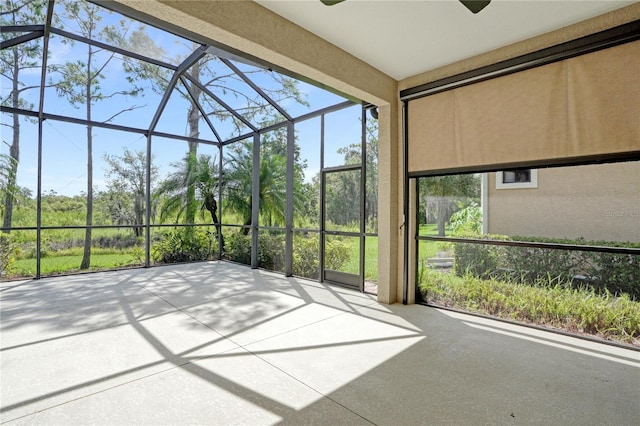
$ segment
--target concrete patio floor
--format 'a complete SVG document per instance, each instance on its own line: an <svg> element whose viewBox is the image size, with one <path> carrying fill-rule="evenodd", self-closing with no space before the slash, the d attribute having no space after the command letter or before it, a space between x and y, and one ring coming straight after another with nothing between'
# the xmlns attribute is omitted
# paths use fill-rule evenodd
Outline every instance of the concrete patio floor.
<svg viewBox="0 0 640 426"><path fill-rule="evenodd" d="M226 263L212 262L63 277L0 284L1 362L0 422L10 424L178 424L319 424L323 425L362 424L395 425L440 424L578 424L637 425L640 418L640 352L628 350L504 323L415 305L378 305L375 296Z"/></svg>

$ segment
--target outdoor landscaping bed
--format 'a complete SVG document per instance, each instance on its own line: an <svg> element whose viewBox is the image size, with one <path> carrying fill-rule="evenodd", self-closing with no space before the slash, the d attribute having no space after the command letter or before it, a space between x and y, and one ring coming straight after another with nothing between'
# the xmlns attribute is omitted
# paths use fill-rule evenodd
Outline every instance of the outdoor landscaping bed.
<svg viewBox="0 0 640 426"><path fill-rule="evenodd" d="M573 288L558 282L538 280L531 285L520 282L514 282L492 279L483 279L469 275L459 276L453 274L424 269L420 275L419 286L423 299L429 303L497 317L600 338L607 340L640 347L640 302L632 300L625 294L615 296L607 292L599 294L592 288Z"/></svg>

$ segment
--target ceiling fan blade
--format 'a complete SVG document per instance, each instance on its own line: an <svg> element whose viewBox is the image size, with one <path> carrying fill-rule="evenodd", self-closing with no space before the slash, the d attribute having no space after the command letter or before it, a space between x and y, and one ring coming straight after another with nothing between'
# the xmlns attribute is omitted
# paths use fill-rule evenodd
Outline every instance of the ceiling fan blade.
<svg viewBox="0 0 640 426"><path fill-rule="evenodd" d="M327 6L331 6L342 2L343 0L321 0L322 3Z"/></svg>
<svg viewBox="0 0 640 426"><path fill-rule="evenodd" d="M463 5L473 13L476 14L482 10L489 4L491 0L459 0Z"/></svg>

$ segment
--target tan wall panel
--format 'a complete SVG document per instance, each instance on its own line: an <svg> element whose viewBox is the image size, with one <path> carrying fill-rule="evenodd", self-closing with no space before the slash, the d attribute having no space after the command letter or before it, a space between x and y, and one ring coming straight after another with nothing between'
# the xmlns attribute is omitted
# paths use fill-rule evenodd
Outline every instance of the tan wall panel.
<svg viewBox="0 0 640 426"><path fill-rule="evenodd" d="M632 151L640 149L640 40L567 60L568 70L569 128L571 148L575 154L586 155Z"/></svg>
<svg viewBox="0 0 640 426"><path fill-rule="evenodd" d="M538 188L524 189L496 189L494 172L489 175L488 194L488 233L501 234L515 236L530 236L573 239L582 237L588 240L605 241L625 241L640 242L640 162L635 162L570 167L543 169L538 169Z"/></svg>

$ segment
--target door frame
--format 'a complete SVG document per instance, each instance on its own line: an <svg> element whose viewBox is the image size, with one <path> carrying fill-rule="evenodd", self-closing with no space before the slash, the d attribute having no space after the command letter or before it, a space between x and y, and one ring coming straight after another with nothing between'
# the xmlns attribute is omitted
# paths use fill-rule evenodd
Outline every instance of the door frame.
<svg viewBox="0 0 640 426"><path fill-rule="evenodd" d="M365 245L364 222L365 220L362 199L366 195L362 193L363 172L363 168L360 163L359 165L351 165L334 167L325 169L321 172L321 195L320 254L320 282L327 282L359 289L360 291L364 291L364 255ZM342 173L356 171L360 172L360 187L359 220L360 224L358 232L349 231L327 230L327 215L326 211L327 203L327 196L326 189L327 175ZM359 273L355 274L327 269L325 262L325 255L327 236L342 236L352 238L356 237L359 238Z"/></svg>

